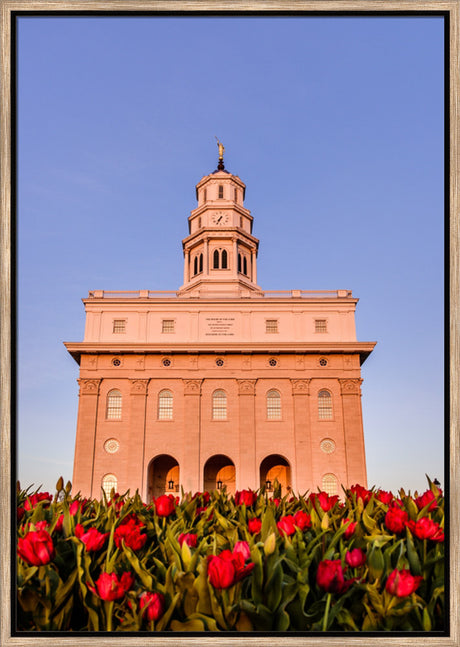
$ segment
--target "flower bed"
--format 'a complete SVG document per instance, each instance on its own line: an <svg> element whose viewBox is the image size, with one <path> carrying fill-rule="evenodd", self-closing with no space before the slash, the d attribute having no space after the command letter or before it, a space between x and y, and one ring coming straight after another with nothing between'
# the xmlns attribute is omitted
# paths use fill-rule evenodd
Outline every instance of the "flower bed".
<svg viewBox="0 0 460 647"><path fill-rule="evenodd" d="M322 491L302 497L269 498L264 490L237 492L234 497L219 491L183 495L181 500L165 494L146 506L138 496L112 494L111 500L89 500L70 496L71 485L59 480L55 497L45 492L18 491L18 630L103 631L358 631L401 630L434 631L444 629L444 503L441 490L429 481L429 489L420 496L411 496L400 489L399 496L380 490L369 490L357 485L346 491L343 501Z"/></svg>

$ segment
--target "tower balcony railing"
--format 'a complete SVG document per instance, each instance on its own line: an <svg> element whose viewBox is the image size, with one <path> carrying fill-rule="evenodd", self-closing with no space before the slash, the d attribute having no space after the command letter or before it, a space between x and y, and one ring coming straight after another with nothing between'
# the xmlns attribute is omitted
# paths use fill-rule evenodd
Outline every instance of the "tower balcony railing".
<svg viewBox="0 0 460 647"><path fill-rule="evenodd" d="M241 294L222 291L208 291L201 293L188 294L175 291L155 291L151 290L121 291L94 290L89 292L88 298L101 299L176 299L210 298L233 299L236 297L256 299L273 298L280 299L301 298L305 299L344 298L352 297L352 292L349 290L334 290L312 291L303 290L269 291L265 291L246 293Z"/></svg>

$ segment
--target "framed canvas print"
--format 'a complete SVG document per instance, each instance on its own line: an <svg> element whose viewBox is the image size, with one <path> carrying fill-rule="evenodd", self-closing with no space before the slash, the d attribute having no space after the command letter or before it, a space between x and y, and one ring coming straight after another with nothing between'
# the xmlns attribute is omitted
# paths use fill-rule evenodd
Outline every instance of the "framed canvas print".
<svg viewBox="0 0 460 647"><path fill-rule="evenodd" d="M37 2L2 1L2 492L2 644L223 644L265 645L400 644L458 645L458 532L458 3L454 2L205 2Z"/></svg>

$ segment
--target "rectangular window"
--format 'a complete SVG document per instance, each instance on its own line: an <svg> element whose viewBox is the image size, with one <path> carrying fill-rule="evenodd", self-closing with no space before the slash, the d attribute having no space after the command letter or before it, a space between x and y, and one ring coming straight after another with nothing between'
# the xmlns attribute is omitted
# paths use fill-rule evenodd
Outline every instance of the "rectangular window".
<svg viewBox="0 0 460 647"><path fill-rule="evenodd" d="M238 189L234 188L234 200L236 203L237 199L237 190Z"/></svg>
<svg viewBox="0 0 460 647"><path fill-rule="evenodd" d="M221 199L224 197L224 190L222 185L219 185L218 188L218 198Z"/></svg>
<svg viewBox="0 0 460 647"><path fill-rule="evenodd" d="M162 320L162 333L174 333L174 320Z"/></svg>
<svg viewBox="0 0 460 647"><path fill-rule="evenodd" d="M115 319L117 320L113 320L113 333L125 333L126 331L126 320Z"/></svg>
<svg viewBox="0 0 460 647"><path fill-rule="evenodd" d="M326 333L327 331L327 321L324 319L319 319L315 320L315 332L318 333Z"/></svg>
<svg viewBox="0 0 460 647"><path fill-rule="evenodd" d="M277 333L278 331L278 320L274 319L267 319L266 322L266 333Z"/></svg>

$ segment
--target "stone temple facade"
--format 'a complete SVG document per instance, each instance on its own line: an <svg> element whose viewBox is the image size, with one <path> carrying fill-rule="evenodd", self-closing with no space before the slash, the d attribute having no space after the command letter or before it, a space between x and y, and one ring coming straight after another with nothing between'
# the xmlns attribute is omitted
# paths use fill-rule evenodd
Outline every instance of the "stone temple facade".
<svg viewBox="0 0 460 647"><path fill-rule="evenodd" d="M257 270L258 239L253 235L253 216L244 205L246 184L224 168L222 146L217 169L196 184L197 204L188 218L188 236L182 241L184 257L184 284L175 292L140 291L128 292L91 291L84 301L87 322L83 341L64 344L79 365L79 403L72 488L84 496L101 497L101 491L139 491L145 502L164 493L194 492L226 487L228 492L264 486L269 490L279 481L283 494L291 489L297 493L319 488L333 494L355 483L367 486L361 402L361 366L376 344L356 341L355 312L357 301L349 290L323 291L265 291L258 285Z"/></svg>

